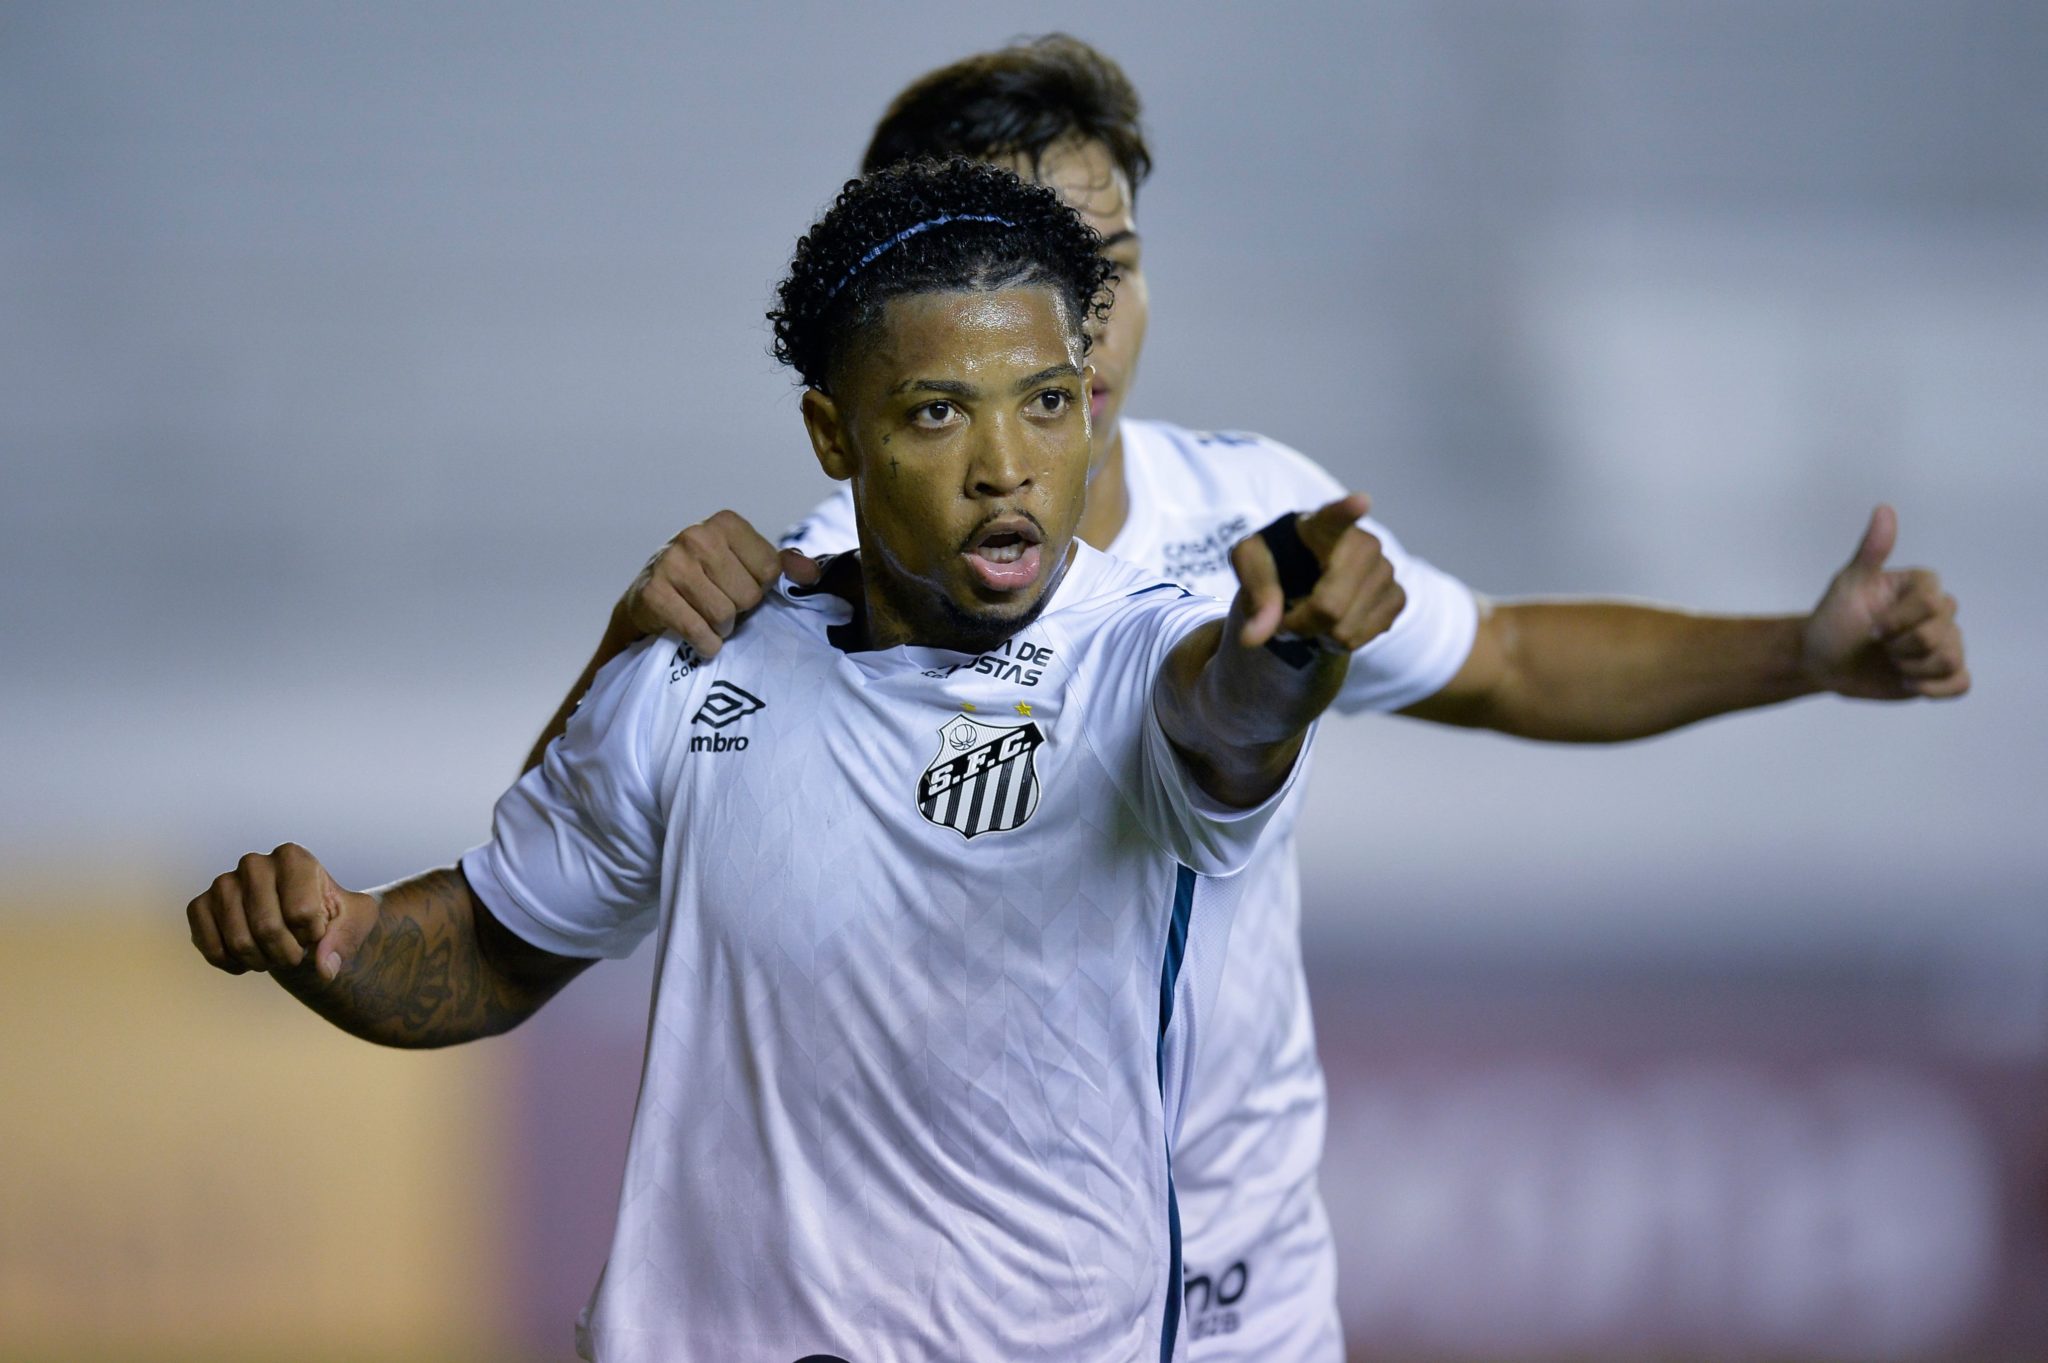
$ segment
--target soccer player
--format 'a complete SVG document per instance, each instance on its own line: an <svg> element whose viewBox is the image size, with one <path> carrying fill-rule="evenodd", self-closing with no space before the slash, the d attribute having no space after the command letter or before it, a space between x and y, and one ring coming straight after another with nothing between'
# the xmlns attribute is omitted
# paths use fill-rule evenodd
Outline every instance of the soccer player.
<svg viewBox="0 0 2048 1363"><path fill-rule="evenodd" d="M804 380L803 417L821 467L852 485L855 551L830 559L817 585L775 590L714 658L672 638L642 640L601 671L560 739L497 805L491 840L449 867L366 894L344 890L296 844L248 857L187 907L195 944L220 969L270 971L304 1003L350 1033L402 1047L455 1043L515 1026L583 968L655 934L661 963L613 1250L579 1334L586 1357L774 1363L827 1355L874 1363L974 1360L1148 1363L1180 1356L1181 1273L1169 1150L1190 1043L1183 971L1221 953L1231 891L1201 878L1240 868L1292 787L1310 724L1340 688L1352 652L1394 619L1393 583L1357 522L1364 499L1344 495L1237 548L1241 588L1229 608L1099 553L1077 539L1091 457L1085 318L1108 303L1100 238L1053 192L985 162L903 164L851 184L799 245L774 318L778 352Z"/></svg>
<svg viewBox="0 0 2048 1363"><path fill-rule="evenodd" d="M1822 692L1885 700L1959 696L1970 686L1953 601L1931 571L1886 569L1897 519L1880 506L1852 557L1807 616L1726 618L1613 602L1490 602L1403 548L1383 524L1362 523L1407 599L1392 627L1359 650L1335 707L1345 712L1384 711L1560 742L1614 742L1662 732L1715 715ZM1096 454L1080 538L1204 592L1231 594L1230 546L1283 509L1327 503L1340 487L1301 454L1260 436L1200 434L1161 422L1121 418L1145 336L1148 302L1135 215L1136 192L1150 170L1137 95L1115 63L1072 37L1054 36L971 57L918 79L895 99L875 132L864 162L869 170L910 155L966 154L1004 164L1057 189L1101 235L1120 276L1113 309L1092 350ZM1291 814L1281 814L1254 862L1216 1002L1216 1020L1197 1065L1175 1168L1187 1248L1190 1308L1198 1312L1227 1280L1235 1330L1194 1340L1199 1363L1327 1363L1342 1357L1330 1232L1315 1187L1326 1110L1302 966ZM674 629L710 658L779 570L805 581L816 571L804 556L852 544L854 498L843 491L802 522L785 554L727 511L686 530L652 560L621 601L591 666L564 702L565 711L599 664L646 630Z"/></svg>

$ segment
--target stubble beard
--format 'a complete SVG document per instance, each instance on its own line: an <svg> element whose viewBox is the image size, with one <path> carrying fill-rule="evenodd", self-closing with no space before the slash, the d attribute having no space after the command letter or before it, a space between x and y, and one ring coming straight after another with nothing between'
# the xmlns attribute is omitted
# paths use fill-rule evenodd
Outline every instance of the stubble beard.
<svg viewBox="0 0 2048 1363"><path fill-rule="evenodd" d="M1034 623L1044 609L1051 594L1052 584L1048 583L1025 612L1015 616L993 616L968 610L949 597L939 595L938 610L946 637L942 642L935 640L933 645L958 652L979 654L993 650Z"/></svg>

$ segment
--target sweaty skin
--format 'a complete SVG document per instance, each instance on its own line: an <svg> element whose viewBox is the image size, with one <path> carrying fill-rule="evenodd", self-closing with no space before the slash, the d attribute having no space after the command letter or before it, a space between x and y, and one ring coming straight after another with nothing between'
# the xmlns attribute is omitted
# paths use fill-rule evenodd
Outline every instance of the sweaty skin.
<svg viewBox="0 0 2048 1363"><path fill-rule="evenodd" d="M878 340L834 378L831 394L807 388L801 408L815 454L826 476L851 482L858 521L870 645L887 648L913 638L965 652L979 652L1029 622L1066 565L1085 491L1091 451L1085 399L1090 373L1060 299L1046 287L983 293L937 293L890 300Z"/></svg>

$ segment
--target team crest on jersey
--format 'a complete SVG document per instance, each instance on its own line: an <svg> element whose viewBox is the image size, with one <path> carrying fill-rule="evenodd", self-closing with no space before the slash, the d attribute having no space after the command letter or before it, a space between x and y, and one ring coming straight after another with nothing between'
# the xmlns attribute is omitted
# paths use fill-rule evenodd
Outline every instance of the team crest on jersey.
<svg viewBox="0 0 2048 1363"><path fill-rule="evenodd" d="M924 818L937 825L954 829L967 838L1017 828L1030 818L1039 804L1040 792L1034 755L1045 739L1036 722L1013 725L993 725L961 713L941 726L939 751L918 782L918 807Z"/></svg>

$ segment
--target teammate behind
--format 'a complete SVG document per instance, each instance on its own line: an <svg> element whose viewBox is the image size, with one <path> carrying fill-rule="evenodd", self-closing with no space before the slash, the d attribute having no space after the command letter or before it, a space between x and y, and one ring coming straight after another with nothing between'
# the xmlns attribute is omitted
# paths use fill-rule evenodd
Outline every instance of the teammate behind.
<svg viewBox="0 0 2048 1363"><path fill-rule="evenodd" d="M1228 907L1201 877L1241 867L1297 770L1309 725L1341 685L1351 651L1389 623L1397 606L1355 523L1363 500L1339 497L1272 542L1250 538L1234 556L1242 587L1227 609L1102 555L1076 539L1090 457L1085 318L1108 297L1099 238L1052 192L984 163L904 165L852 183L800 244L774 314L778 352L804 379L803 417L821 467L851 484L858 551L831 560L818 587L777 589L714 660L673 639L645 640L602 670L559 743L498 802L491 841L445 868L367 894L342 890L301 847L246 858L188 907L195 944L223 970L264 970L328 1020L361 1037L405 1047L455 1043L512 1027L597 957L625 955L653 931L661 958L613 1250L578 1335L591 1359L789 1360L827 1354L876 1363L940 1358L1151 1363L1177 1354L1181 1271L1168 1148L1188 1042L1182 961L1219 951Z"/></svg>
<svg viewBox="0 0 2048 1363"><path fill-rule="evenodd" d="M1390 571L1407 603L1392 626L1358 652L1336 706L1341 712L1386 711L1557 742L1616 742L1819 691L1884 700L1961 695L1970 686L1954 604L1931 571L1886 569L1897 518L1880 507L1852 557L1807 616L1733 618L1606 601L1483 602L1462 582L1406 551L1382 523L1364 522L1380 571ZM869 171L908 156L964 154L1009 166L1058 190L1100 234L1119 275L1114 307L1092 350L1095 462L1081 539L1201 591L1231 593L1230 545L1281 511L1334 498L1340 485L1298 452L1257 435L1211 435L1120 415L1139 363L1149 313L1134 200L1151 167L1136 92L1114 62L1076 39L1057 35L969 57L917 79L891 103L865 154ZM1174 1163L1188 1245L1190 1330L1198 1363L1334 1363L1344 1353L1335 1308L1335 1253L1315 1182L1326 1108L1303 971L1291 812L1280 814L1252 867ZM725 511L685 531L652 561L622 599L590 668L564 701L564 713L599 664L646 630L676 629L710 656L780 568L802 581L816 571L802 553L778 552L738 516ZM797 548L823 554L852 543L853 502L843 493L820 506L798 529ZM1229 1310L1208 1311L1228 1282Z"/></svg>

